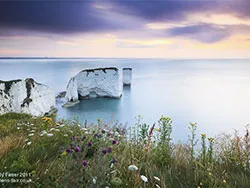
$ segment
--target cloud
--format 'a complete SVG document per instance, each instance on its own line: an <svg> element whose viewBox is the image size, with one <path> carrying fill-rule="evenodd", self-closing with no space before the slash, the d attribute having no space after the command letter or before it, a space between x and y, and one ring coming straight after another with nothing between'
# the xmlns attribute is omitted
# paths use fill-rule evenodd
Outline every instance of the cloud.
<svg viewBox="0 0 250 188"><path fill-rule="evenodd" d="M205 43L212 43L220 41L230 36L231 34L230 30L227 29L227 28L215 25L203 24L199 24L201 25L196 25L180 27L177 27L166 30L168 36L173 37L184 37L199 41Z"/></svg>
<svg viewBox="0 0 250 188"><path fill-rule="evenodd" d="M92 1L21 1L23 2L17 1L0 1L0 27L11 28L24 29L44 31L54 32L58 33L77 32L94 32L99 31L114 30L118 29L117 25L110 22L105 21L102 12L92 6Z"/></svg>

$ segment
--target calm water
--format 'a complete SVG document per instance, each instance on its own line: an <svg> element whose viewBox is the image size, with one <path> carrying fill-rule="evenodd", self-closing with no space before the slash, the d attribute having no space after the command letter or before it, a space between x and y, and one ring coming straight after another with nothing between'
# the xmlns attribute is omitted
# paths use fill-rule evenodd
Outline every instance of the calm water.
<svg viewBox="0 0 250 188"><path fill-rule="evenodd" d="M62 118L72 118L76 115L83 123L86 119L88 123L95 122L99 118L104 121L117 120L121 123L131 125L135 123L135 116L142 115L144 122L152 124L158 120L162 114L171 117L173 121L173 139L187 140L187 129L189 122L196 122L198 126L198 133L206 132L210 137L220 132L232 133L234 129L243 130L245 125L250 123L250 60L175 60L153 59L44 59L0 59L0 80L7 80L11 79L32 77L36 80L49 86L57 92L65 90L69 79L83 69L111 66L115 66L119 68L128 67L133 67L133 78L131 87L124 88L122 99L94 99L83 101L79 104L71 108L61 108L59 104L59 110L58 115Z"/></svg>

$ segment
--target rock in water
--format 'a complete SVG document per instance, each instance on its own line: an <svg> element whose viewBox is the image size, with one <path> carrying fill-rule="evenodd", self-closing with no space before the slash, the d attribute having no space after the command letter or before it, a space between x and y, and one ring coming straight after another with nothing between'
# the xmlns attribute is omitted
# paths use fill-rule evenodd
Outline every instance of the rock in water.
<svg viewBox="0 0 250 188"><path fill-rule="evenodd" d="M110 67L108 68L104 68L90 69L84 70L78 73L77 75L70 79L66 91L66 99L71 102L76 101L82 98L101 97L105 97L120 98L122 94L118 69L114 67Z"/></svg>
<svg viewBox="0 0 250 188"><path fill-rule="evenodd" d="M51 110L55 105L55 95L53 91L47 86L36 82L31 78L26 78L28 79L22 80L0 81L0 114L3 114L9 112L25 113L30 114L35 116L39 116L43 115Z"/></svg>
<svg viewBox="0 0 250 188"><path fill-rule="evenodd" d="M123 85L131 85L132 73L132 68L123 68Z"/></svg>

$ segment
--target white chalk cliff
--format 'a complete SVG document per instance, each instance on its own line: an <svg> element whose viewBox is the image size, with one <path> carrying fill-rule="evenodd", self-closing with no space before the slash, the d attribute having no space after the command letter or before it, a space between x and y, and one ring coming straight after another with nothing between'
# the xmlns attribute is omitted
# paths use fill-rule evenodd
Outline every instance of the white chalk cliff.
<svg viewBox="0 0 250 188"><path fill-rule="evenodd" d="M109 97L120 98L122 94L122 93L119 74L118 69L114 67L110 67L108 68L104 68L90 69L84 70L80 72L75 76L71 78L67 86L66 93L66 97L67 101L77 101L77 100L82 98L101 97Z"/></svg>
<svg viewBox="0 0 250 188"><path fill-rule="evenodd" d="M123 85L131 85L132 75L132 68L123 68Z"/></svg>
<svg viewBox="0 0 250 188"><path fill-rule="evenodd" d="M0 115L8 112L27 113L35 116L39 116L43 115L51 110L55 105L55 95L53 91L47 86L36 82L33 79L29 78L28 79L22 80L0 81Z"/></svg>

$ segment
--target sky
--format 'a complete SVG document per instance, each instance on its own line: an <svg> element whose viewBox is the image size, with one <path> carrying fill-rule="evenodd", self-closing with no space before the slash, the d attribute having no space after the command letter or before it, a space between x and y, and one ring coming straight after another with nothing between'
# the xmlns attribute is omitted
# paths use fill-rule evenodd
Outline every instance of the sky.
<svg viewBox="0 0 250 188"><path fill-rule="evenodd" d="M38 0L32 0L26 1L19 0L15 1L0 1L0 57L101 57L128 58L224 58L250 58L250 0L131 0L97 0L65 1L51 0L44 1Z"/></svg>

